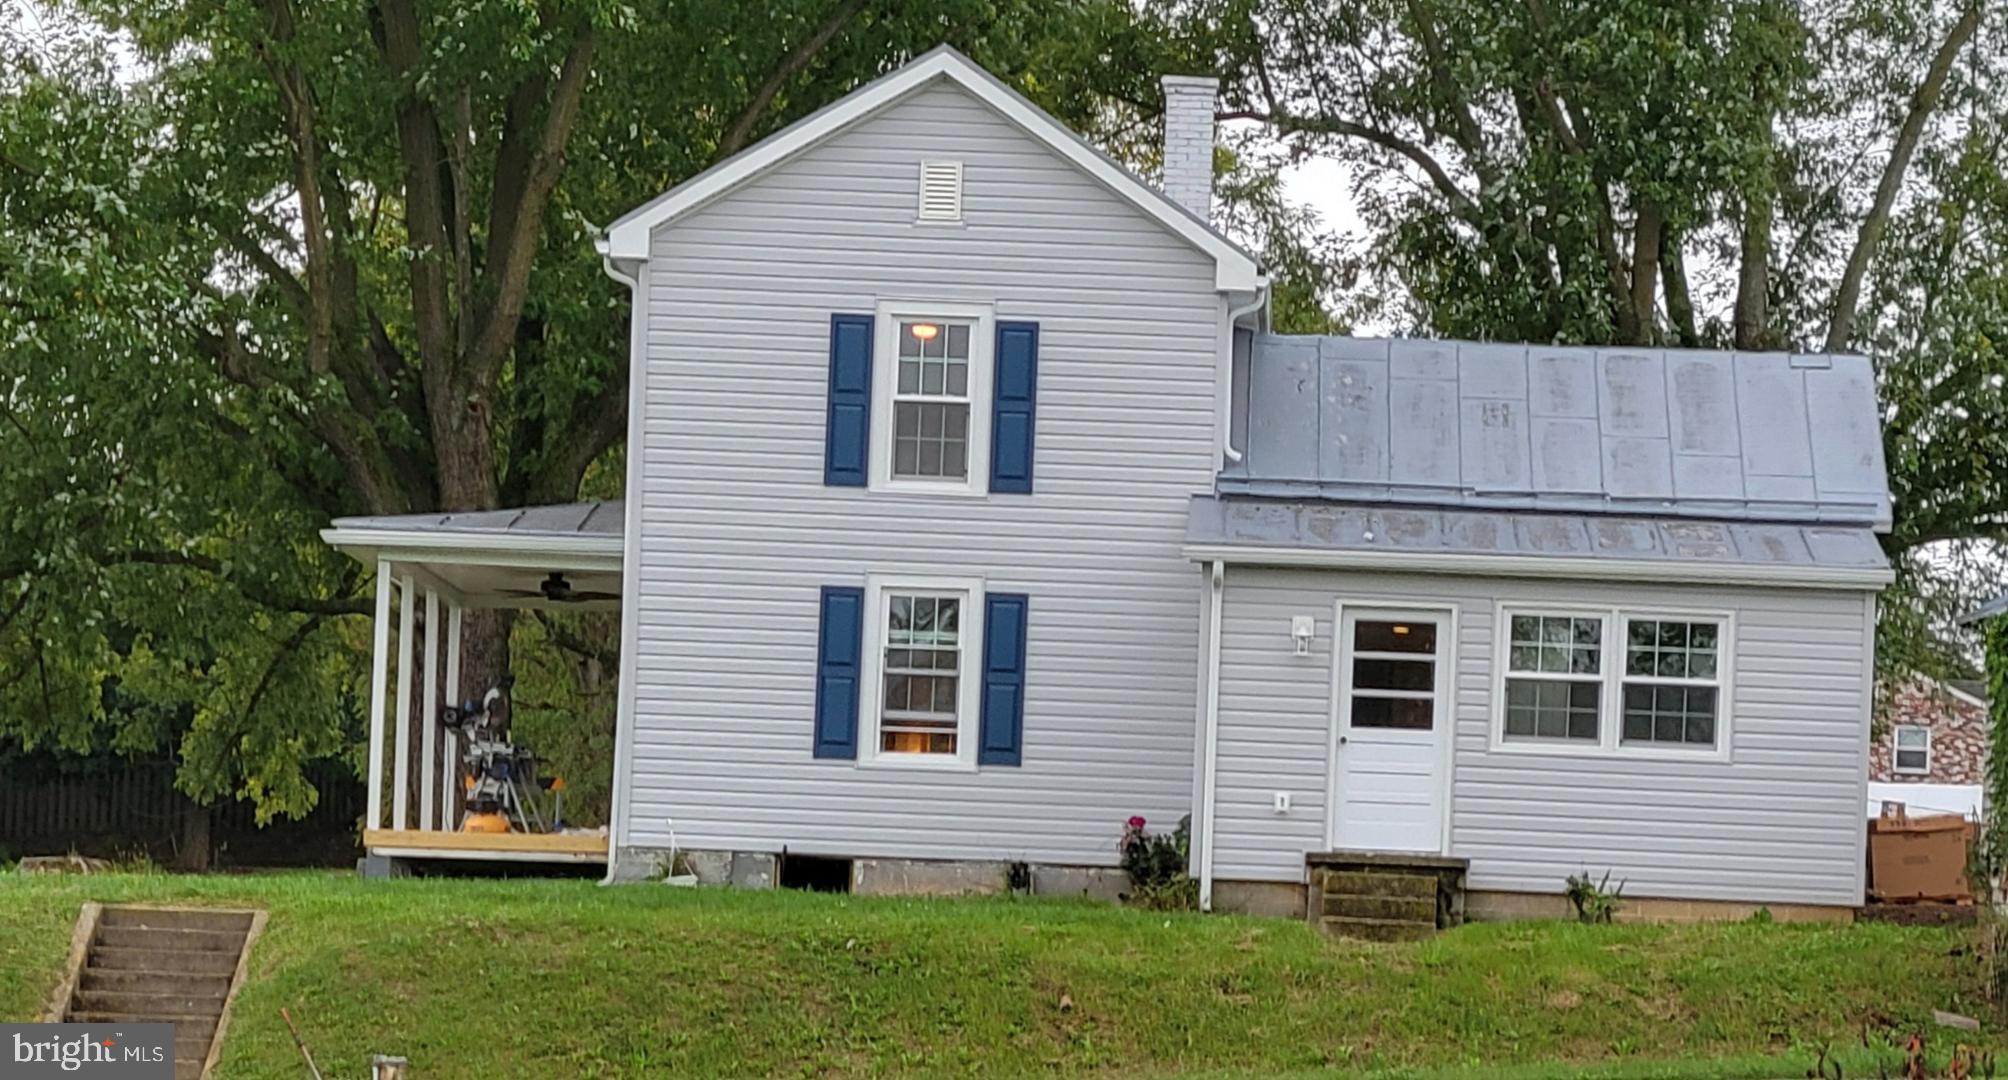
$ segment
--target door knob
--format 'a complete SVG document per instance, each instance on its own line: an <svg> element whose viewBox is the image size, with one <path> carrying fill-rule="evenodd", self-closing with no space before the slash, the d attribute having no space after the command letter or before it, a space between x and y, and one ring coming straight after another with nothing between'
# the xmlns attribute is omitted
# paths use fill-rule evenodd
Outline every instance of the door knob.
<svg viewBox="0 0 2008 1080"><path fill-rule="evenodd" d="M1341 735L1338 740L1340 745L1346 745L1349 741L1347 736Z"/></svg>

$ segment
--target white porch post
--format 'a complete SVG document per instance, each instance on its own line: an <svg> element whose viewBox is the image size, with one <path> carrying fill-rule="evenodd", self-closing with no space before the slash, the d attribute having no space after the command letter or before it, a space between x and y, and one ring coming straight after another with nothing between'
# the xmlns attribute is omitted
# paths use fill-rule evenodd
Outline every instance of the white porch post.
<svg viewBox="0 0 2008 1080"><path fill-rule="evenodd" d="M420 829L433 830L435 819L435 779L437 775L437 724L440 674L439 667L440 606L438 593L429 587L425 592L425 616L421 673L424 688L420 716L422 747L420 781Z"/></svg>
<svg viewBox="0 0 2008 1080"><path fill-rule="evenodd" d="M370 692L370 731L368 755L367 815L365 828L372 830L380 828L382 823L382 775L385 710L385 685L388 672L391 566L388 560L379 560L377 566L376 601L373 628L372 674Z"/></svg>
<svg viewBox="0 0 2008 1080"><path fill-rule="evenodd" d="M395 741L396 756L393 767L394 787L392 805L393 829L402 830L410 828L408 781L409 773L412 682L411 678L416 590L412 576L408 573L399 579L400 594L399 639L397 663Z"/></svg>
<svg viewBox="0 0 2008 1080"><path fill-rule="evenodd" d="M458 706L461 702L460 675L463 606L459 602L449 601L448 631L446 644L445 691L450 705ZM442 828L448 831L455 830L454 812L458 773L457 736L449 732L445 738L443 764L443 786L441 808Z"/></svg>

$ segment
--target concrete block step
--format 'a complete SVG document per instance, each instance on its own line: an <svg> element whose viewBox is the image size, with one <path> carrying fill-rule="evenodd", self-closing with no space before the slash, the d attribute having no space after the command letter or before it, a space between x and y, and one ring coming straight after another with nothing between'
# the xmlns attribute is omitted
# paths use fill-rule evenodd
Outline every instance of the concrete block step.
<svg viewBox="0 0 2008 1080"><path fill-rule="evenodd" d="M149 908L144 907L106 907L100 911L98 927L192 930L201 930L245 934L250 928L253 916L250 912L219 910Z"/></svg>
<svg viewBox="0 0 2008 1080"><path fill-rule="evenodd" d="M1322 880L1324 892L1366 896L1394 896L1435 898L1437 891L1437 878L1429 875L1366 871L1343 871L1333 870L1324 872Z"/></svg>
<svg viewBox="0 0 2008 1080"><path fill-rule="evenodd" d="M185 1061L178 1058L175 1064L174 1080L203 1080L203 1061Z"/></svg>
<svg viewBox="0 0 2008 1080"><path fill-rule="evenodd" d="M1329 916L1424 923L1434 927L1437 922L1437 902L1435 897L1360 895L1327 893L1322 899L1322 915Z"/></svg>
<svg viewBox="0 0 2008 1080"><path fill-rule="evenodd" d="M222 998L227 995L231 978L230 974L197 974L179 971L122 970L87 967L80 973L79 990L145 994L187 994L195 996Z"/></svg>
<svg viewBox="0 0 2008 1080"><path fill-rule="evenodd" d="M87 963L89 969L229 976L236 971L238 952L118 946L94 943L89 949Z"/></svg>
<svg viewBox="0 0 2008 1080"><path fill-rule="evenodd" d="M75 1010L132 1016L203 1016L213 1018L220 1015L224 1002L223 994L202 995L173 992L154 992L150 993L90 990L79 989L74 995L71 1008Z"/></svg>
<svg viewBox="0 0 2008 1080"><path fill-rule="evenodd" d="M1397 920L1327 916L1320 919L1320 926L1326 933L1336 936L1384 942L1402 942L1426 940L1437 932L1433 922L1425 923Z"/></svg>
<svg viewBox="0 0 2008 1080"><path fill-rule="evenodd" d="M108 947L223 952L234 956L241 950L247 935L242 931L222 931L195 929L159 929L143 927L100 926L95 933L94 944Z"/></svg>
<svg viewBox="0 0 2008 1080"><path fill-rule="evenodd" d="M175 1053L177 1057L185 1056L183 1045L200 1046L205 1054L219 1022L215 1016L158 1015L144 1016L119 1013L71 1009L67 1014L67 1022L93 1024L111 1027L127 1024L147 1024L172 1023L175 1030Z"/></svg>

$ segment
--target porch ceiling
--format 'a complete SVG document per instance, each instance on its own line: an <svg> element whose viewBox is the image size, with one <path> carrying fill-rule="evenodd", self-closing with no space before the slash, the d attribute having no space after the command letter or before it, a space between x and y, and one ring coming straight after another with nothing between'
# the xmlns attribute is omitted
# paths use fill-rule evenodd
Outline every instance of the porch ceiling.
<svg viewBox="0 0 2008 1080"><path fill-rule="evenodd" d="M366 564L389 561L398 576L411 574L466 608L552 608L562 610L617 610L619 599L598 599L555 603L545 598L540 587L550 574L562 573L574 594L621 594L624 506L619 500L469 513L337 518L321 535L327 543Z"/></svg>

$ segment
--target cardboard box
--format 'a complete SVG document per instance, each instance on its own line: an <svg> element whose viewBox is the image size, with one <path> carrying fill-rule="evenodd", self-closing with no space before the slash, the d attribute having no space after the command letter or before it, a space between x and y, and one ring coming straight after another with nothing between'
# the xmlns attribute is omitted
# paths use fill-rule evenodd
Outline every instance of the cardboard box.
<svg viewBox="0 0 2008 1080"><path fill-rule="evenodd" d="M1971 902L1973 893L1965 870L1969 847L1975 827L1957 814L1910 818L1885 808L1885 814L1869 823L1870 895L1879 900L1927 900Z"/></svg>

